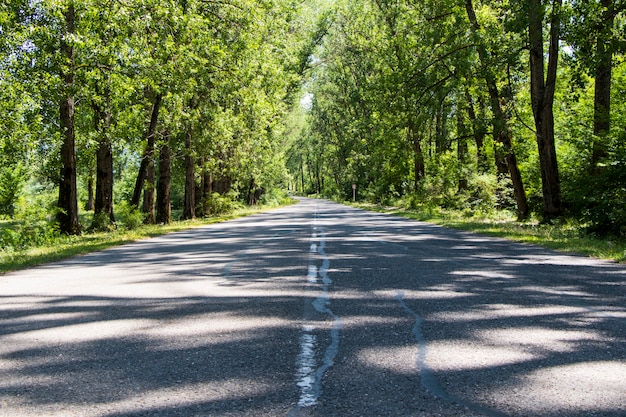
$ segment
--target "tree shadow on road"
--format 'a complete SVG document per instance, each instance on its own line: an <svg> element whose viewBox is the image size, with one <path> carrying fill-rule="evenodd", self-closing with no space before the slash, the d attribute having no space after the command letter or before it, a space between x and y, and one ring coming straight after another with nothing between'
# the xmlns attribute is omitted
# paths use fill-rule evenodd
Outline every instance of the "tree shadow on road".
<svg viewBox="0 0 626 417"><path fill-rule="evenodd" d="M563 255L529 245L511 244L505 241L337 206L319 205L312 222L310 211L299 216L278 212L161 237L4 277L0 299L0 414L8 409L12 415L84 415L110 417L162 416L292 416L301 393L296 376L304 324L316 339L316 363L323 362L324 348L331 343L329 315L305 313L321 291L320 284L306 281L312 265L318 270L326 260L330 279L328 307L342 320L338 351L321 382L322 395L314 406L300 411L302 416L478 416L621 416L625 414L626 370L626 316L625 301L626 271L622 266ZM324 233L324 256L314 250ZM60 280L70 285L57 289Z"/></svg>

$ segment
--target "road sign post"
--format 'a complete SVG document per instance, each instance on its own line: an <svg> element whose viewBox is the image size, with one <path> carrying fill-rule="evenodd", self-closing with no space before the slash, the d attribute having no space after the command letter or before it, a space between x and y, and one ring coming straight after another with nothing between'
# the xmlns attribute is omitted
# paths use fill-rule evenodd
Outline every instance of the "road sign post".
<svg viewBox="0 0 626 417"><path fill-rule="evenodd" d="M353 196L353 202L356 202L356 188L357 188L356 184L352 184Z"/></svg>

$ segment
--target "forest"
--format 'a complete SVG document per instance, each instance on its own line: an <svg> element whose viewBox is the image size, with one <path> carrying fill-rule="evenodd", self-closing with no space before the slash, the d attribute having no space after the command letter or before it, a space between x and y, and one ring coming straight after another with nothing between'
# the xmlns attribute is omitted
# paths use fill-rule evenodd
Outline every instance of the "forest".
<svg viewBox="0 0 626 417"><path fill-rule="evenodd" d="M519 222L535 219L547 223L570 219L590 234L618 237L626 236L626 2L618 0L528 0L524 1L426 0L7 0L0 5L0 217L5 225L0 236L2 250L46 242L52 237L216 215L239 205L252 205L282 198L287 192L351 201L355 184L359 200L414 208L443 207L474 216L510 211Z"/></svg>
<svg viewBox="0 0 626 417"><path fill-rule="evenodd" d="M324 41L306 84L311 100L308 123L295 124L305 139L289 150L287 164L300 191L352 199L352 184L356 185L362 199L414 208L443 207L466 212L468 216L500 210L512 211L519 222L533 218L548 223L566 218L579 222L586 231L602 236L623 236L626 231L626 82L624 10L626 3L612 0L590 1L507 1L444 0L440 1L373 0L343 3L334 9L326 22Z"/></svg>

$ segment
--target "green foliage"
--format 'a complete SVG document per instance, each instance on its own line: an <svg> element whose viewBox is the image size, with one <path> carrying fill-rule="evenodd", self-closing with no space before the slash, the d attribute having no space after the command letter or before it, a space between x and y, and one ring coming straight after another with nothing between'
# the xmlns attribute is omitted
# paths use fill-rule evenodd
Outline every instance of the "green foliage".
<svg viewBox="0 0 626 417"><path fill-rule="evenodd" d="M201 203L204 210L205 216L217 216L226 214L238 209L242 208L242 204L236 200L236 195L232 192L227 195L222 195L218 193L214 192L204 198Z"/></svg>
<svg viewBox="0 0 626 417"><path fill-rule="evenodd" d="M18 198L15 204L14 216L14 220L5 227L0 238L0 247L3 251L12 252L36 246L41 246L51 244L59 237L59 230L54 218L54 197L48 192L46 188L37 188L40 193Z"/></svg>
<svg viewBox="0 0 626 417"><path fill-rule="evenodd" d="M22 188L25 182L25 169L19 164L13 167L9 166L0 168L0 215L6 215L11 217L14 215L17 201L20 196Z"/></svg>
<svg viewBox="0 0 626 417"><path fill-rule="evenodd" d="M626 159L600 168L598 173L580 179L579 188L576 196L572 201L573 208L576 213L580 213L580 217L588 224L587 231L599 237L626 237Z"/></svg>
<svg viewBox="0 0 626 417"><path fill-rule="evenodd" d="M285 190L278 188L271 188L263 193L260 200L260 205L268 207L277 207L288 204L292 201L291 199Z"/></svg>
<svg viewBox="0 0 626 417"><path fill-rule="evenodd" d="M128 230L132 230L136 229L143 224L144 220L144 214L142 213L136 208L132 206L126 201L122 201L115 206L116 223L116 227L122 229Z"/></svg>

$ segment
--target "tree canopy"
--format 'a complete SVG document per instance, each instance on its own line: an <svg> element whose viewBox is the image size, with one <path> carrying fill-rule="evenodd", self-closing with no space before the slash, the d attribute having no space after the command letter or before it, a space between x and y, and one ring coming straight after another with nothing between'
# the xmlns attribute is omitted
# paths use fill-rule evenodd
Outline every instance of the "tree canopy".
<svg viewBox="0 0 626 417"><path fill-rule="evenodd" d="M460 209L470 214L511 209L521 221L535 215L548 222L565 216L580 219L595 233L622 235L626 232L626 74L624 26L626 3L620 0L567 1L387 0L336 1L250 0L139 0L135 1L9 0L0 5L0 215L9 218L24 216L33 205L64 234L82 234L78 212L92 211L91 229L107 229L136 221L168 223L175 212L181 218L211 215L235 204L253 204L279 190L349 199L356 183L359 198L377 202Z"/></svg>

